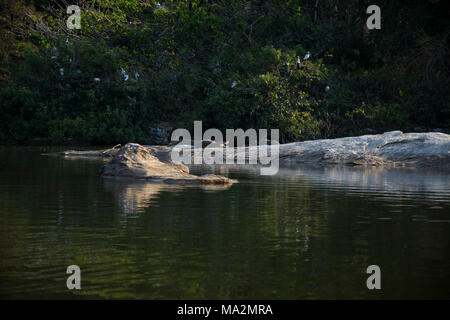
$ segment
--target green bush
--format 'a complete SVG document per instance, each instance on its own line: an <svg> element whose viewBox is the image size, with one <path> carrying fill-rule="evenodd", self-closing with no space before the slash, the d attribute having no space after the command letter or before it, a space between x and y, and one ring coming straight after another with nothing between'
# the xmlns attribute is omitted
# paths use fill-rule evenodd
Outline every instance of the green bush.
<svg viewBox="0 0 450 320"><path fill-rule="evenodd" d="M191 129L194 120L203 120L204 128L279 128L282 142L362 134L371 129L379 132L396 129L403 130L449 128L450 112L448 86L448 19L444 16L443 1L392 2L381 2L384 17L383 32L366 32L364 18L366 4L356 0L336 3L320 2L319 11L314 13L314 1L231 1L226 5L217 0L166 1L164 10L154 10L157 1L122 0L86 2L93 8L83 11L81 30L60 30L66 19L66 13L55 9L50 18L42 9L48 2L41 0L34 13L50 32L39 34L20 22L5 24L11 14L21 16L22 1L5 9L0 22L6 31L0 31L7 41L0 48L5 59L0 65L0 140L20 141L46 139L54 143L71 143L114 144L132 141L149 143L149 128L163 121ZM302 57L309 50L313 56L298 70L295 65L297 56ZM125 82L121 73L123 67L130 78ZM26 37L10 38L17 30Z"/></svg>

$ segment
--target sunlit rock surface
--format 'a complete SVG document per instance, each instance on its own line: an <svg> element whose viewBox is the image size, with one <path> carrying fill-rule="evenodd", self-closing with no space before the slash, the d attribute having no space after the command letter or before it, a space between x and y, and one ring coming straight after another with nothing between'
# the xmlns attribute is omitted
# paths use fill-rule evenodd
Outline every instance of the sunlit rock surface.
<svg viewBox="0 0 450 320"><path fill-rule="evenodd" d="M119 150L113 157L111 161L104 166L101 172L101 177L117 177L139 179L143 179L148 181L168 183L195 184L230 184L237 181L222 176L214 175L206 175L198 176L190 174L187 166L180 164L175 164L170 161L162 162L156 157L146 148L138 144L132 143L128 143Z"/></svg>
<svg viewBox="0 0 450 320"><path fill-rule="evenodd" d="M382 134L343 138L318 140L301 142L280 145L280 163L286 165L300 163L320 163L364 165L435 166L450 166L450 136L443 133L403 133L399 130Z"/></svg>

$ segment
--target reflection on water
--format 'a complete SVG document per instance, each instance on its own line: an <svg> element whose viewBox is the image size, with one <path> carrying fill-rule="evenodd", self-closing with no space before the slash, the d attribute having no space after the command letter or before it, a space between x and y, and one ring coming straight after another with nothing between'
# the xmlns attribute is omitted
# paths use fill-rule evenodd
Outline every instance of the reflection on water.
<svg viewBox="0 0 450 320"><path fill-rule="evenodd" d="M283 299L340 298L449 298L450 286L447 280L450 274L450 172L427 169L398 169L335 167L318 168L310 167L282 170L275 176L259 176L258 168L218 167L194 167L193 172L215 172L239 179L239 184L217 189L158 184L114 179L99 179L98 174L102 162L82 159L70 161L60 158L40 156L38 148L0 148L0 298L108 298L197 299L279 298ZM82 290L74 293L66 289L66 267L72 264L78 264L82 271ZM380 265L382 273L382 290L374 292L366 289L366 267L372 264Z"/></svg>
<svg viewBox="0 0 450 320"><path fill-rule="evenodd" d="M151 183L143 181L130 180L126 179L104 178L103 183L106 189L115 195L121 208L121 217L124 219L120 221L126 226L127 219L134 219L137 213L143 211L152 204L157 205L156 199L158 199L160 193L164 191L169 192L180 192L184 189L189 188L195 188L207 191L222 191L230 188L232 185L207 185L195 187L188 185L179 185L159 183Z"/></svg>
<svg viewBox="0 0 450 320"><path fill-rule="evenodd" d="M106 190L110 191L116 197L120 208L122 218L128 218L132 219L136 218L136 214L143 211L153 203L157 204L157 199L159 198L159 194L163 191L174 192L179 192L182 190L182 186L153 183L149 183L141 181L134 181L118 179L102 179Z"/></svg>
<svg viewBox="0 0 450 320"><path fill-rule="evenodd" d="M353 166L328 166L322 167L304 165L297 168L281 168L274 179L276 180L280 178L287 183L292 182L296 183L306 180L311 184L318 186L324 185L328 188L343 188L354 191L361 190L364 192L374 192L379 194L388 196L391 192L396 195L403 194L408 194L413 197L416 193L420 198L427 194L431 197L438 197L443 196L444 200L449 195L450 189L450 170L437 168L391 168L375 167ZM226 175L235 173L239 175L244 175L251 179L259 176L260 168L240 165L236 166L192 166L191 172L207 172Z"/></svg>

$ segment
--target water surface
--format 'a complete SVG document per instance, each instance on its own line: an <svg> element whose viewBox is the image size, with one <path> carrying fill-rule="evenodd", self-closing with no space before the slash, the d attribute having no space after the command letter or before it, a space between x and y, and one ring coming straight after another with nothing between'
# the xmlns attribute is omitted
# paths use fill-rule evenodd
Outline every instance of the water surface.
<svg viewBox="0 0 450 320"><path fill-rule="evenodd" d="M0 298L120 298L143 299L269 299L450 298L450 171L426 169L397 169L334 167L321 168L303 167L292 170L282 170L277 176L261 177L257 169L209 168L194 168L195 173L214 171L241 181L229 188L184 187L100 178L97 174L103 163L99 161L41 156L42 148L0 147ZM66 267L73 264L80 266L82 274L82 291L69 291L66 286ZM366 286L366 268L373 264L379 265L382 273L382 289L369 291Z"/></svg>

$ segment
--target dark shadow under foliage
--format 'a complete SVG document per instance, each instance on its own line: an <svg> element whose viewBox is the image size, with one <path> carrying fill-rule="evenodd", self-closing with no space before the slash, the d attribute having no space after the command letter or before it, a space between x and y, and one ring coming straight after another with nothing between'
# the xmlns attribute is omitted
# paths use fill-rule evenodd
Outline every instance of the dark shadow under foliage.
<svg viewBox="0 0 450 320"><path fill-rule="evenodd" d="M66 23L65 1L23 1L1 0L0 89L0 140L21 142L39 139L56 143L116 144L130 141L149 143L150 128L164 121L179 127L191 128L194 120L203 120L203 128L279 128L282 142L353 135L391 130L422 131L440 128L445 131L450 128L448 53L449 29L445 0L392 1L384 0L377 1L382 13L382 30L368 30L366 26L367 8L373 2L356 0L262 1L233 0L229 1L166 1L159 10L156 1L123 0L111 1L78 1L82 9L82 30L67 30ZM308 50L312 57L298 70L296 66L297 56L303 57ZM128 75L128 81L123 80L122 67Z"/></svg>

